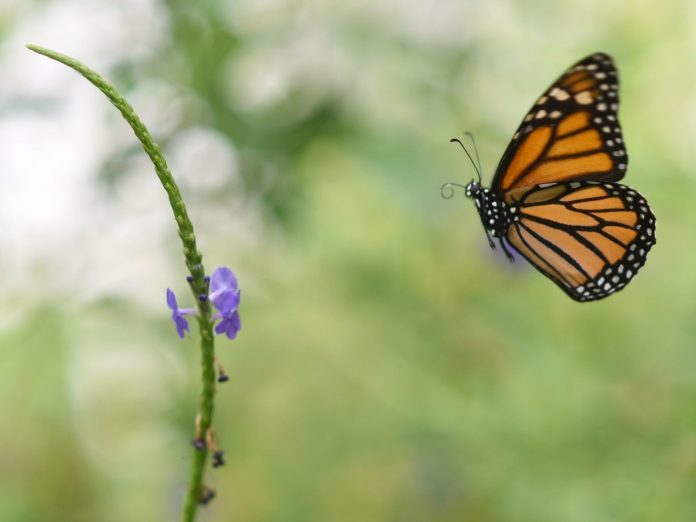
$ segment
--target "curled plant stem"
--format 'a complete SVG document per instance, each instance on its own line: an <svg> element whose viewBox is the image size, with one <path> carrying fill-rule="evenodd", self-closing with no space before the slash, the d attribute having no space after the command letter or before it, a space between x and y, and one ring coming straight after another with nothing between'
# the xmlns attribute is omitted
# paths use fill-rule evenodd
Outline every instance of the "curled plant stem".
<svg viewBox="0 0 696 522"><path fill-rule="evenodd" d="M185 261L191 275L191 287L198 309L198 321L201 343L202 386L199 410L199 431L204 434L211 428L214 408L215 382L216 378L213 327L209 300L199 300L198 296L207 295L208 291L201 255L197 248L193 226L189 218L182 196L159 147L131 106L116 89L95 72L73 58L39 46L28 44L30 50L59 62L73 69L98 88L120 112L142 144L143 148L153 163L156 173L168 196L183 246ZM194 450L187 494L182 518L184 522L194 521L201 496L203 475L209 449L204 448L200 450Z"/></svg>

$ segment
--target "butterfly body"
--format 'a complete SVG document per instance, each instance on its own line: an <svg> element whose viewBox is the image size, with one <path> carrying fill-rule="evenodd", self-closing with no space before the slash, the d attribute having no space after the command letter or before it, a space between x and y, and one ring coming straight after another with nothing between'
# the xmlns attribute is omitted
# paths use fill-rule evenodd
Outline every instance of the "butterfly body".
<svg viewBox="0 0 696 522"><path fill-rule="evenodd" d="M655 218L646 200L633 188L617 183L626 173L628 160L618 119L618 82L616 70L608 54L596 53L577 63L548 88L531 109L514 135L496 171L491 188L485 188L474 180L465 187L466 195L474 200L491 247L495 238L512 261L509 245L521 254L536 268L577 301L590 301L603 298L623 288L644 264L649 250L655 243Z"/></svg>
<svg viewBox="0 0 696 522"><path fill-rule="evenodd" d="M503 237L508 226L511 222L513 217L513 212L507 204L502 198L498 198L490 189L483 187L474 180L466 186L465 191L466 196L474 200L483 226L489 236L497 238Z"/></svg>

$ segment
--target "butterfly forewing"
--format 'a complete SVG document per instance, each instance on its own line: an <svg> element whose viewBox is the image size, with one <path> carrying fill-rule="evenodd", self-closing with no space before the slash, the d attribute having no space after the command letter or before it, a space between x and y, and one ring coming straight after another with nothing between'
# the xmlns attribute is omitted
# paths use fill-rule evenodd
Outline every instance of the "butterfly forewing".
<svg viewBox="0 0 696 522"><path fill-rule="evenodd" d="M507 200L520 199L525 192L539 184L580 180L618 181L625 175L628 160L617 115L619 98L617 72L610 57L605 54L597 53L582 60L574 65L548 88L531 109L516 132L499 165L493 181L493 192Z"/></svg>
<svg viewBox="0 0 696 522"><path fill-rule="evenodd" d="M630 187L615 183L590 181L563 183L532 188L519 200L515 218L508 228L507 240L538 269L553 280L574 299L581 301L601 299L624 287L644 264L649 250L655 243L655 219L645 199Z"/></svg>

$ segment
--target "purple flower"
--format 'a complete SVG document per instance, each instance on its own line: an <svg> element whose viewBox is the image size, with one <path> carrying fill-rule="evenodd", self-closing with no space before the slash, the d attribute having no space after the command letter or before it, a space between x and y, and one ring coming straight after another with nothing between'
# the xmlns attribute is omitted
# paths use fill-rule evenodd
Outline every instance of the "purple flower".
<svg viewBox="0 0 696 522"><path fill-rule="evenodd" d="M168 306L172 311L172 320L176 327L179 337L183 339L186 331L190 331L188 323L184 316L187 315L195 315L197 310L190 308L185 309L183 308L178 308L176 297L173 291L168 288L167 291L167 302Z"/></svg>
<svg viewBox="0 0 696 522"><path fill-rule="evenodd" d="M237 334L241 328L241 324L239 314L237 310L227 315L216 314L216 318L221 318L221 321L216 325L215 330L216 334L220 334L225 333L228 339L235 339Z"/></svg>
<svg viewBox="0 0 696 522"><path fill-rule="evenodd" d="M211 292L209 298L219 313L214 316L215 319L221 319L215 328L215 333L220 334L225 333L228 339L234 339L241 328L241 324L238 309L240 301L241 293L238 287L238 281L232 270L226 267L220 267L216 269L211 278L210 287Z"/></svg>
<svg viewBox="0 0 696 522"><path fill-rule="evenodd" d="M210 300L223 316L227 315L236 310L239 304L240 296L237 279L232 270L226 267L220 267L216 269L211 278L210 285Z"/></svg>

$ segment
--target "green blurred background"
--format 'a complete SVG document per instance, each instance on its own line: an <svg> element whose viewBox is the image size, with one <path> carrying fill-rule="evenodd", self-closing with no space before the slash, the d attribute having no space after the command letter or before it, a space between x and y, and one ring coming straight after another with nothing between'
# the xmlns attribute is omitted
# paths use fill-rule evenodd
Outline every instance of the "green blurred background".
<svg viewBox="0 0 696 522"><path fill-rule="evenodd" d="M229 464L207 475L218 496L200 515L205 521L381 521L696 521L696 237L694 144L696 133L696 3L689 1L574 1L256 0L187 2L182 0L1 0L0 22L0 521L145 521L178 519L188 472L199 382L196 336L178 341L163 298L169 285L190 305L180 247L163 191L129 129L101 94L76 74L23 48L28 40L73 55L101 71L127 95L160 142L187 199L207 267L232 266L241 279L243 331L234 343L219 341L217 350L232 379L218 390L216 426ZM621 75L621 114L630 160L627 182L647 196L658 219L658 242L641 273L626 290L602 302L579 305L522 261L511 266L489 250L473 205L462 196L442 200L440 184L474 177L467 159L448 139L471 130L477 137L487 181L511 135L532 102L567 66L595 50L613 54Z"/></svg>

